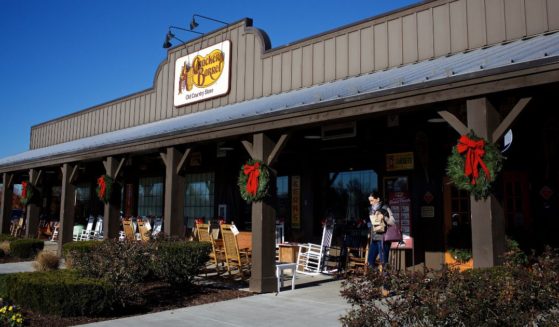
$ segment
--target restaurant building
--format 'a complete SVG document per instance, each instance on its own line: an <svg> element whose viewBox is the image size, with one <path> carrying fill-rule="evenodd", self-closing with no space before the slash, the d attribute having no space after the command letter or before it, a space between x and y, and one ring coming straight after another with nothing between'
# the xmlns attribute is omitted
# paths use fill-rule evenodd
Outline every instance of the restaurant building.
<svg viewBox="0 0 559 327"><path fill-rule="evenodd" d="M557 240L559 228L559 111L555 109L559 95L559 0L436 0L413 5L272 49L266 32L252 26L252 19L243 19L168 50L167 55L155 72L153 87L31 127L30 150L0 160L4 190L1 203L1 232L9 230L13 190L24 181L33 184L41 198L25 207L27 235L35 236L40 216L61 221L59 245L71 241L74 223L84 223L88 215L103 215L105 237L118 237L121 216L162 216L164 234L183 236L196 218L233 220L240 230L252 230L253 240L251 291L274 292L274 224L277 219L285 222L286 240L296 242L320 241L323 219L332 218L342 225L367 218L367 193L379 189L393 209L406 236L407 266L423 264L434 269L442 265L445 251L459 238L451 233L459 229L468 231L464 242L472 247L475 267L499 265L506 234L520 242L522 247L538 249ZM501 172L492 182L492 195L480 200L454 187L446 175L447 161L460 136L472 132L497 146L506 158ZM270 195L264 201L248 203L241 198L237 183L240 169L250 159L258 159L271 166ZM104 203L96 197L97 179L104 174L116 180L111 201Z"/></svg>

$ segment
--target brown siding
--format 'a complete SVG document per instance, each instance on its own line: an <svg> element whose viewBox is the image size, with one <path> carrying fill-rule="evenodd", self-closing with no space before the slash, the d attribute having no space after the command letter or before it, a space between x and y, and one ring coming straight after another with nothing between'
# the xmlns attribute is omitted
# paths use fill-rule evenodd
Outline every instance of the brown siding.
<svg viewBox="0 0 559 327"><path fill-rule="evenodd" d="M380 70L384 69L388 67L388 51L387 42L388 44L387 35L387 22L380 24L374 26L374 70Z"/></svg>
<svg viewBox="0 0 559 327"><path fill-rule="evenodd" d="M437 0L420 3L414 7L365 21L278 48L265 50L262 36L257 29L245 26L245 21L240 21L212 34L194 40L184 46L171 49L156 72L152 89L35 126L31 129L30 148L37 148L169 118L283 92L398 66L496 43L559 29L559 0ZM230 91L228 95L201 102L174 108L173 103L174 81L174 64L177 58L223 41L231 40L231 70Z"/></svg>
<svg viewBox="0 0 559 327"><path fill-rule="evenodd" d="M403 62L403 54L402 50L403 44L402 37L402 21L400 18L388 22L388 50L389 66L392 67L401 65Z"/></svg>

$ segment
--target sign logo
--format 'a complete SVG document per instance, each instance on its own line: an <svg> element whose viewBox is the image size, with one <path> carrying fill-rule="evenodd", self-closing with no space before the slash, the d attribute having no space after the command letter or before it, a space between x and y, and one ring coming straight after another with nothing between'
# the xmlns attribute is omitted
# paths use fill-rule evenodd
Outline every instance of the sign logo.
<svg viewBox="0 0 559 327"><path fill-rule="evenodd" d="M174 103L175 106L180 106L213 98L228 93L229 89L230 62L230 41L228 40L177 59L175 64Z"/></svg>

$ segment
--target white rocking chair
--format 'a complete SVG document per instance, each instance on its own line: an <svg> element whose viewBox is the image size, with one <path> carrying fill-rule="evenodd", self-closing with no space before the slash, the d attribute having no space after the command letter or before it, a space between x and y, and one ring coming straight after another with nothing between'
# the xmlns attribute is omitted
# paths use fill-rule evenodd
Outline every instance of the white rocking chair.
<svg viewBox="0 0 559 327"><path fill-rule="evenodd" d="M96 219L92 216L91 215L88 219L88 222L86 226L86 229L82 230L82 231L78 238L78 241L81 241L90 240L93 232L93 227L95 220Z"/></svg>
<svg viewBox="0 0 559 327"><path fill-rule="evenodd" d="M323 228L322 240L320 245L309 243L299 245L299 252L297 260L297 272L309 275L317 275L322 272L324 264L324 259L330 248L332 240L334 225L332 224L325 224Z"/></svg>

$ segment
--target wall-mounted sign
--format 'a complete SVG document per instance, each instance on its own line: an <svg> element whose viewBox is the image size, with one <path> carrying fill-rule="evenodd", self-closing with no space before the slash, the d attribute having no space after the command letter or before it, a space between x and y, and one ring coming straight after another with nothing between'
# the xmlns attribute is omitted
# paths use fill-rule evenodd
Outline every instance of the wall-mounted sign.
<svg viewBox="0 0 559 327"><path fill-rule="evenodd" d="M414 161L413 152L404 152L400 153L394 153L386 154L386 171L406 170L410 170L414 168Z"/></svg>
<svg viewBox="0 0 559 327"><path fill-rule="evenodd" d="M420 210L422 219L423 218L434 218L435 216L435 207L433 206L421 206Z"/></svg>
<svg viewBox="0 0 559 327"><path fill-rule="evenodd" d="M177 59L175 65L174 98L174 106L178 107L187 104L205 100L229 93L230 81L230 68L231 42L227 40Z"/></svg>

